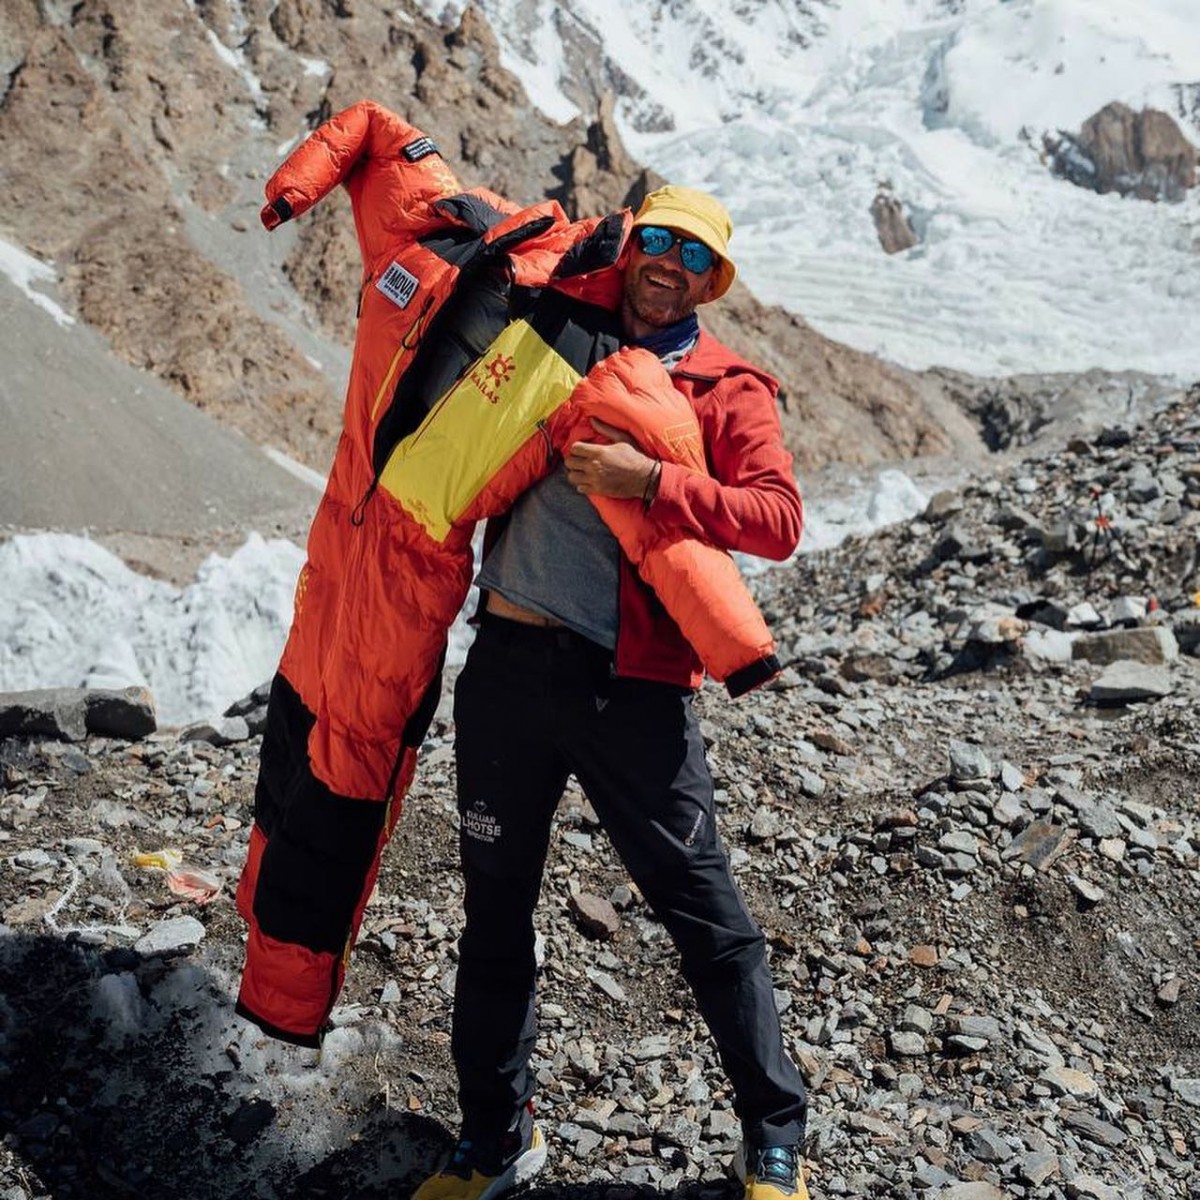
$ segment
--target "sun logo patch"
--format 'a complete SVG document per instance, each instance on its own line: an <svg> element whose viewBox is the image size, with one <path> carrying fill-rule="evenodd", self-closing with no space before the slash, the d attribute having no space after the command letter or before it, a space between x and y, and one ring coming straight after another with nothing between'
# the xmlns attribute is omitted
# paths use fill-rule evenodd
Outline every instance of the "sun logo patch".
<svg viewBox="0 0 1200 1200"><path fill-rule="evenodd" d="M497 405L500 401L500 388L512 378L516 366L514 357L498 352L482 369L477 366L470 374L471 381L490 404Z"/></svg>
<svg viewBox="0 0 1200 1200"><path fill-rule="evenodd" d="M487 369L489 374L497 386L506 382L511 378L515 364L512 357L501 354L497 354L488 365Z"/></svg>

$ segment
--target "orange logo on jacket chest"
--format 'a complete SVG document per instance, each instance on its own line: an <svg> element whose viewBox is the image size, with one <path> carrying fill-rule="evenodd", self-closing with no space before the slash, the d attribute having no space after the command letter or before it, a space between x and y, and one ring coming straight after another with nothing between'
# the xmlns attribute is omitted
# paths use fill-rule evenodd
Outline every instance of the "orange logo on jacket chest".
<svg viewBox="0 0 1200 1200"><path fill-rule="evenodd" d="M500 400L500 388L511 379L515 369L515 360L510 356L498 353L482 369L477 365L471 372L469 377L471 382L484 397L493 405L498 404Z"/></svg>
<svg viewBox="0 0 1200 1200"><path fill-rule="evenodd" d="M695 423L689 421L665 427L662 432L663 439L677 458L683 462L700 455L700 442L699 429Z"/></svg>

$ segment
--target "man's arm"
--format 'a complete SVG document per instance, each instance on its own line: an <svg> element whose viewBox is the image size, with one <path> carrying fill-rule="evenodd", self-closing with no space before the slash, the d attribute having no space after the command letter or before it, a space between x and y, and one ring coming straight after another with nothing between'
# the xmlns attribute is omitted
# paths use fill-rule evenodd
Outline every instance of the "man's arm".
<svg viewBox="0 0 1200 1200"><path fill-rule="evenodd" d="M785 447L775 401L769 389L757 377L745 372L718 384L726 390L715 429L705 429L706 447L714 475L700 475L664 461L650 515L661 525L684 527L724 549L783 561L796 550L801 534L804 513L790 454Z"/></svg>
<svg viewBox="0 0 1200 1200"><path fill-rule="evenodd" d="M718 384L726 390L714 427L705 430L708 455L713 467L712 477L666 461L660 464L640 451L625 432L593 420L598 432L615 444L575 442L565 458L569 478L582 493L650 500L649 514L659 526L682 528L721 548L777 560L788 558L799 542L804 514L789 452L785 449L773 395L757 377L745 372Z"/></svg>

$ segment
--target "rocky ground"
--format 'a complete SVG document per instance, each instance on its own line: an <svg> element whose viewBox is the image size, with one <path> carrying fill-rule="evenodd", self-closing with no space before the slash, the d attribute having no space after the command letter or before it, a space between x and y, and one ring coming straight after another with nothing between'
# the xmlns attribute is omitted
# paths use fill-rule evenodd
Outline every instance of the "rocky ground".
<svg viewBox="0 0 1200 1200"><path fill-rule="evenodd" d="M1121 1200L1200 1195L1200 1014L1197 1007L1200 894L1200 575L1200 392L1136 428L1113 428L933 499L924 517L757 577L757 588L789 668L775 684L735 704L710 687L699 698L732 866L768 934L785 1034L813 1092L808 1154L814 1198L939 1196L945 1200ZM450 725L443 706L368 913L334 1028L320 1057L266 1040L231 1014L243 933L230 900L251 822L257 714L137 741L9 739L0 743L0 1069L0 1197L401 1197L438 1160L457 1118L447 1042L459 907ZM540 1112L554 1155L539 1197L733 1196L725 1175L738 1135L728 1092L662 932L627 881L583 796L571 791L560 808L542 905ZM191 871L220 894L203 906L174 891ZM133 857L169 848L184 857L171 873Z"/></svg>

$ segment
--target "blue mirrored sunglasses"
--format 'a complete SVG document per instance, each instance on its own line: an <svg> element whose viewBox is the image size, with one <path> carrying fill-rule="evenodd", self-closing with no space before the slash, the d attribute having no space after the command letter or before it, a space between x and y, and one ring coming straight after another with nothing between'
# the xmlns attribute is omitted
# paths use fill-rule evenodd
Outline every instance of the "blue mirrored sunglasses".
<svg viewBox="0 0 1200 1200"><path fill-rule="evenodd" d="M694 274L702 274L714 266L717 256L705 243L687 238L667 228L653 225L644 225L636 229L641 250L647 255L656 257L668 253L676 244L680 244L680 259L685 269Z"/></svg>

